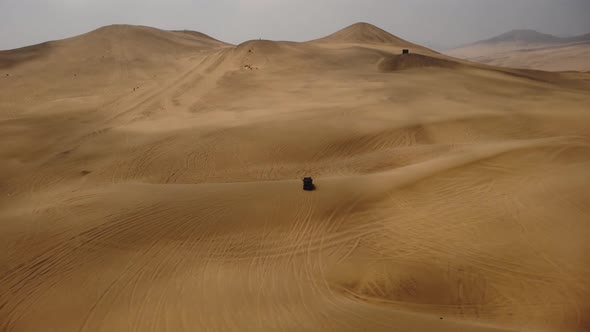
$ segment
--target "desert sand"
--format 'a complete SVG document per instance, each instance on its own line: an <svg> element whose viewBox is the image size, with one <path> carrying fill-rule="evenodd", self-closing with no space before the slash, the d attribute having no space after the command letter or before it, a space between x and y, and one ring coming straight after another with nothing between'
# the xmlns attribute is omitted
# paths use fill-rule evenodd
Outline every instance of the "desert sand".
<svg viewBox="0 0 590 332"><path fill-rule="evenodd" d="M196 32L160 30L135 26L108 26L78 37L0 53L0 331L590 331L590 74L507 69L458 60L401 39L368 24L356 24L330 36L302 43L256 40L233 46ZM317 191L303 192L301 178L313 175ZM403 47L412 51L400 56Z"/></svg>

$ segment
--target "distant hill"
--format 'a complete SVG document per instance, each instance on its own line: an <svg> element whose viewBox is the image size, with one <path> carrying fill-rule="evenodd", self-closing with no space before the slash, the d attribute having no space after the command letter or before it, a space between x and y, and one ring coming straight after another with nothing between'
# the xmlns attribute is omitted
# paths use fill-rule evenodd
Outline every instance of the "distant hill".
<svg viewBox="0 0 590 332"><path fill-rule="evenodd" d="M553 35L541 33L534 30L512 30L501 35L446 51L447 55L491 65L510 67L556 71L586 71L590 70L590 34L571 37L558 37Z"/></svg>
<svg viewBox="0 0 590 332"><path fill-rule="evenodd" d="M545 34L534 30L526 29L522 29L518 30L512 30L503 34L487 39L479 41L463 46L464 47L475 45L487 44L510 43L540 44L563 44L577 42L590 42L590 33L588 34L571 37L559 37L549 34Z"/></svg>
<svg viewBox="0 0 590 332"><path fill-rule="evenodd" d="M492 38L481 41L475 43L480 45L481 43L488 44L494 43L513 42L536 43L557 43L562 42L563 38L558 37L548 34L541 33L534 30L523 30L513 30Z"/></svg>
<svg viewBox="0 0 590 332"><path fill-rule="evenodd" d="M586 34L569 38L564 38L574 42L590 42L590 33L589 33L587 34Z"/></svg>

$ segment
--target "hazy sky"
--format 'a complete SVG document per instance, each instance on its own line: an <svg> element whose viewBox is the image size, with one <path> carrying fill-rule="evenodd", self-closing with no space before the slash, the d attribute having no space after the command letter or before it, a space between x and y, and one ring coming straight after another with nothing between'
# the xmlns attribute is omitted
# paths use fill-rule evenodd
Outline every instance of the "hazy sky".
<svg viewBox="0 0 590 332"><path fill-rule="evenodd" d="M218 0L214 1L196 0L0 0L0 49L8 49L81 34L102 26L117 23L146 25L166 29L187 29L200 31L227 42L237 43L256 38L302 41L321 37L358 21L369 22L410 41L437 48L452 46L488 38L510 30L527 28L562 36L590 33L590 0Z"/></svg>

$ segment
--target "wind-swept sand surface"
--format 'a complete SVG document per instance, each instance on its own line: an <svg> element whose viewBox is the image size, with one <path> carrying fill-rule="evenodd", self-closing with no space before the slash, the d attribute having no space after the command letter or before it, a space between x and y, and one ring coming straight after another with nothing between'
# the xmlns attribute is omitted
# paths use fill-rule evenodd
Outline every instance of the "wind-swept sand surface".
<svg viewBox="0 0 590 332"><path fill-rule="evenodd" d="M590 74L514 70L478 65L447 57L395 37L368 24L358 24L325 38L304 43L251 41L234 47L195 32L173 32L133 26L109 26L82 36L0 53L0 331L573 331L590 330ZM301 178L313 175L318 191L303 192ZM411 55L400 56L402 48L411 48Z"/></svg>

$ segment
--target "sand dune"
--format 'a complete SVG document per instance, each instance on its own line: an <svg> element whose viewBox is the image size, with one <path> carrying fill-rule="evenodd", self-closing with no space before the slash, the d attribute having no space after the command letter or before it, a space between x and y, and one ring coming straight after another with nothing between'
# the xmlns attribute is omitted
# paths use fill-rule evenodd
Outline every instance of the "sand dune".
<svg viewBox="0 0 590 332"><path fill-rule="evenodd" d="M412 44L368 24L356 24L321 40L299 43L256 40L233 46L195 32L163 31L146 27L110 26L78 37L0 53L0 279L0 331L589 331L590 268L587 257L590 252L590 112L590 74L546 72L498 68L455 59ZM318 190L304 193L300 178L313 175ZM411 48L411 55L400 55L402 48Z"/></svg>
<svg viewBox="0 0 590 332"><path fill-rule="evenodd" d="M402 47L415 46L417 45L411 43L396 36L373 25L364 22L362 23L357 23L336 32L328 36L315 40L315 42L338 43L351 43L374 44L386 44L390 46L398 46Z"/></svg>

